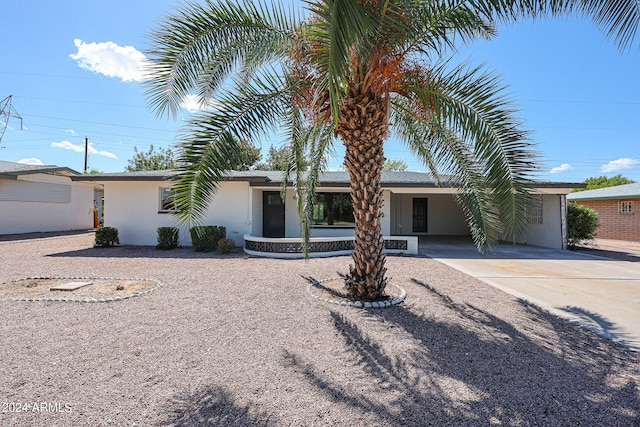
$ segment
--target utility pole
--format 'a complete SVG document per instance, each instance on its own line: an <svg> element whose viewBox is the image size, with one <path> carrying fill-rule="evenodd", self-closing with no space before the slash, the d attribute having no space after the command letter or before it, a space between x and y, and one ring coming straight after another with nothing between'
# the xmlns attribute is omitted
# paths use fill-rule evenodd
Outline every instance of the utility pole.
<svg viewBox="0 0 640 427"><path fill-rule="evenodd" d="M88 142L88 137L85 136L85 144L84 163L84 174L87 174L88 166L88 146L89 140Z"/></svg>

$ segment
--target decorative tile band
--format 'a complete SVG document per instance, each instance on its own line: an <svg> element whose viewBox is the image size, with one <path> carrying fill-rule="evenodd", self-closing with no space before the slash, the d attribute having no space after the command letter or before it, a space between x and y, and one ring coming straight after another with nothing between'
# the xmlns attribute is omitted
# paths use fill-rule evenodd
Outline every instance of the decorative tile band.
<svg viewBox="0 0 640 427"><path fill-rule="evenodd" d="M303 253L302 242L254 241L245 239L245 249L251 251L267 253ZM309 253L323 253L332 252L349 251L354 249L354 242L352 239L346 240L341 240L338 239L331 241L311 242L309 246ZM391 240L384 240L385 249L392 250L407 250L408 245L407 240L397 239Z"/></svg>

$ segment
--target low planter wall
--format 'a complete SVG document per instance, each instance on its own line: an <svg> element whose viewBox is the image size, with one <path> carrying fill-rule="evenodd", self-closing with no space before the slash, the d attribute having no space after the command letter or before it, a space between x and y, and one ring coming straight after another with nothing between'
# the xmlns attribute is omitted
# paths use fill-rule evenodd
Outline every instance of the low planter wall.
<svg viewBox="0 0 640 427"><path fill-rule="evenodd" d="M244 235L244 252L250 255L275 258L303 258L304 254L302 248L302 238L270 238ZM348 255L353 252L355 238L352 236L348 237L332 237L310 238L309 257L326 257L333 256ZM384 236L385 253L390 254L397 254L402 253L415 256L418 252L418 240L417 236Z"/></svg>

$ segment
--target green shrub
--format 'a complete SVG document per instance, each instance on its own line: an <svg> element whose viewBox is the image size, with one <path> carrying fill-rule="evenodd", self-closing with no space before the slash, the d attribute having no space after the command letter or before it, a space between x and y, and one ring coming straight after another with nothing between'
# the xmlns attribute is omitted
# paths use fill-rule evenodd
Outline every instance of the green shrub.
<svg viewBox="0 0 640 427"><path fill-rule="evenodd" d="M578 246L594 238L599 225L597 211L575 203L568 203L567 222L567 241L569 249L574 249Z"/></svg>
<svg viewBox="0 0 640 427"><path fill-rule="evenodd" d="M201 252L208 252L215 251L217 248L218 241L226 237L226 228L223 226L195 226L190 229L191 238L194 251Z"/></svg>
<svg viewBox="0 0 640 427"><path fill-rule="evenodd" d="M157 244L156 248L165 250L172 249L178 247L179 229L175 227L158 227L157 230Z"/></svg>
<svg viewBox="0 0 640 427"><path fill-rule="evenodd" d="M111 227L106 227L102 226L97 229L95 235L95 247L111 247L119 243L119 239L118 232L117 228Z"/></svg>
<svg viewBox="0 0 640 427"><path fill-rule="evenodd" d="M218 252L222 254L227 254L231 252L235 247L235 242L233 239L229 238L223 238L218 241L217 248Z"/></svg>

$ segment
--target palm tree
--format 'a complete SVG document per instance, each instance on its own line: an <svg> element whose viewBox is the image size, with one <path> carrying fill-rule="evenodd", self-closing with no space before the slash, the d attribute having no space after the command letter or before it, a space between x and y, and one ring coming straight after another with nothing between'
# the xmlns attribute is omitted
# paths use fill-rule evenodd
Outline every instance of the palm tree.
<svg viewBox="0 0 640 427"><path fill-rule="evenodd" d="M481 67L452 63L444 58L458 44L496 35L496 25L524 19L575 14L589 17L622 48L630 47L640 20L638 0L488 0L464 1L442 0L310 0L298 5L268 5L247 0L207 0L202 4L186 4L175 10L151 36L151 78L146 82L149 102L158 115L175 116L184 97L195 92L206 106L214 99L217 108L195 115L185 128L176 187L179 218L187 223L199 219L228 171L228 161L239 149L236 140L257 140L281 125L291 149L286 175L295 185L304 238L307 243L316 187L326 164L326 152L332 150L337 136L346 148L344 163L349 175L355 222L355 248L346 282L354 299L382 299L387 282L381 224L382 202L381 173L385 160L383 146L391 132L420 158L439 183L450 180L459 189L457 197L465 212L474 240L480 251L504 235L516 235L524 230L528 190L536 164L534 148L518 122L497 76ZM298 165L310 159L309 171L304 175Z"/></svg>

